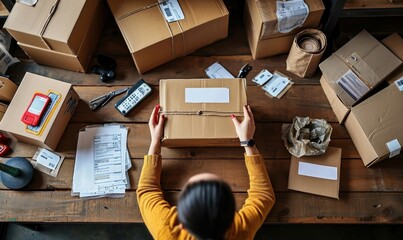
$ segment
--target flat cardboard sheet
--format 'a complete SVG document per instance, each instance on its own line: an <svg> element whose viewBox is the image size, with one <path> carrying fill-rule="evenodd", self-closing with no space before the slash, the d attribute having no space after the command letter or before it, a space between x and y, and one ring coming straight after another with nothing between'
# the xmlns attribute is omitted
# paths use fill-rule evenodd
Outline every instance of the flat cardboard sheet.
<svg viewBox="0 0 403 240"><path fill-rule="evenodd" d="M324 196L339 199L340 172L341 158L341 148L329 147L323 155L298 158L292 155L289 174L288 189Z"/></svg>
<svg viewBox="0 0 403 240"><path fill-rule="evenodd" d="M243 115L243 106L247 103L246 90L246 80L237 78L235 79L164 79L160 80L160 103L162 112L165 114L167 119L164 131L163 145L169 147L194 146L229 146L239 145L239 140L237 136L231 119L229 114L233 114L241 119ZM203 88L207 89L216 88L226 89L229 93L229 102L216 102L212 103L207 102L187 103L185 100L186 89L198 89Z"/></svg>
<svg viewBox="0 0 403 240"><path fill-rule="evenodd" d="M370 166L381 160L389 157L390 151L387 146L387 143L396 139L401 144L403 144L403 113L402 109L403 97L403 91L400 91L396 84L391 85L352 108L351 112L347 118L345 125L365 165L366 166Z"/></svg>

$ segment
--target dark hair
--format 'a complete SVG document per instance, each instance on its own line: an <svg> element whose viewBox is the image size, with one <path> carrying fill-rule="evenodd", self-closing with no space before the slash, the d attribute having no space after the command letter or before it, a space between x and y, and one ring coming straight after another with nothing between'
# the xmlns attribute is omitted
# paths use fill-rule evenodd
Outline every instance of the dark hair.
<svg viewBox="0 0 403 240"><path fill-rule="evenodd" d="M224 239L226 233L233 222L235 211L235 200L230 187L226 182L217 180L211 180L207 181L200 181L192 183L185 187L180 196L178 204L178 214L179 220L190 233L199 239Z"/></svg>

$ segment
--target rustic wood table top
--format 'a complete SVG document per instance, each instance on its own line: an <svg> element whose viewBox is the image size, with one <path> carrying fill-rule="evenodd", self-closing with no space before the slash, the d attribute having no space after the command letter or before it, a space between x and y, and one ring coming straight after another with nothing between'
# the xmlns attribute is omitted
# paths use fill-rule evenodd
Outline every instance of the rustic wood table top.
<svg viewBox="0 0 403 240"><path fill-rule="evenodd" d="M255 141L264 158L277 198L276 204L266 219L266 223L403 223L403 165L402 156L385 160L370 168L365 167L345 128L339 124L319 83L320 71L313 78L303 79L289 73L295 83L281 99L272 99L266 96L263 90L250 80L263 69L276 70L286 73L285 66L286 54L258 60L252 59L242 21L233 14L230 18L229 38L215 43L186 56L165 64L142 75L138 74L122 36L111 16L98 45L96 54L110 55L117 60L117 78L108 84L99 81L99 75L77 73L38 65L16 50L16 56L20 55L21 62L13 66L8 72L12 80L18 83L27 71L72 83L81 100L57 148L57 152L64 154L66 158L57 177L52 177L37 171L31 184L23 191L11 191L0 184L0 221L33 222L92 222L123 223L142 222L136 199L136 189L143 162L143 157L147 152L150 140L147 122L152 109L159 101L159 80L165 78L206 78L204 70L215 61L221 62L234 76L245 63L249 63L253 68L247 76L247 91L248 101L254 112L257 127ZM114 122L122 124L129 128L128 147L133 166L129 172L131 186L123 199L112 199L108 198L85 200L71 196L72 177L79 129L88 125ZM307 116L326 120L332 124L333 130L330 146L342 148L342 158L340 180L340 200L293 191L287 189L291 155L287 151L281 138L281 125L292 121L295 116ZM211 172L217 174L230 183L236 197L237 207L241 207L247 195L248 178L243 159L243 147L224 148L162 148L163 168L161 182L162 188L170 202L174 205L182 187L189 177L200 172ZM154 92L124 118L113 106L119 97L113 99L111 103L99 110L94 112L89 109L88 100L105 93L133 84L142 77L153 87ZM37 147L19 142L12 142L13 153L0 160L2 163L9 157L20 156L30 158L34 155Z"/></svg>

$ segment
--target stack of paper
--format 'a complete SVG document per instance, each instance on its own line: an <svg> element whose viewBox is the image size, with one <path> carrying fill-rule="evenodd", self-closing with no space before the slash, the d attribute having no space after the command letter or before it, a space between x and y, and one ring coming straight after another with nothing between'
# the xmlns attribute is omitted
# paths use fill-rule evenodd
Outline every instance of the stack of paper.
<svg viewBox="0 0 403 240"><path fill-rule="evenodd" d="M127 134L128 130L123 126L119 125L105 125L101 126L90 126L83 129L79 132L74 170L72 192L72 196L78 196L82 198L117 197L124 197L125 193L125 189L130 187L127 171L131 167L131 163L127 148Z"/></svg>

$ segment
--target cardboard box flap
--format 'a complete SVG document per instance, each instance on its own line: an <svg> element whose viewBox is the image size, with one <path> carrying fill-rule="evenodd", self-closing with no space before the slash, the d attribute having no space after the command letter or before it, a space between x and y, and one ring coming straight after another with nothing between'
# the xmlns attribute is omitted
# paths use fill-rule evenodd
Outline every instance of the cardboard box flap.
<svg viewBox="0 0 403 240"><path fill-rule="evenodd" d="M145 9L142 8L155 4L155 1L149 0L132 1L118 0L109 0L108 3L129 47L131 53L136 52L158 42L183 34L194 27L211 21L219 16L223 16L228 15L228 11L222 1L212 0L203 1L187 0L180 0L179 2L185 16L184 20L177 21L170 23L166 21L159 7L155 6ZM172 42L172 50L174 55L183 55L189 51L183 43L181 47L172 40L168 40ZM143 21L147 18L147 22ZM218 6L213 8L212 6ZM180 53L175 52L180 51Z"/></svg>
<svg viewBox="0 0 403 240"><path fill-rule="evenodd" d="M394 83L351 109L351 112L355 117L372 146L378 156L384 156L389 154L389 150L385 144L397 138L400 143L403 143L403 130L402 126L403 118L402 106L403 100L403 91L399 91L398 87Z"/></svg>
<svg viewBox="0 0 403 240"><path fill-rule="evenodd" d="M174 115L201 115L228 116L232 114L239 116L243 116L243 107L246 103L246 83L245 79L192 79L188 80L176 79L165 79L160 81L161 88L165 91L160 92L161 98L161 106L165 107L162 110L167 114ZM216 102L207 96L204 96L208 99L202 99L198 102L186 102L186 91L191 90L195 90L197 94L199 89L218 89L218 93L222 93L220 89L224 90L225 93L228 89L228 103L222 103ZM221 97L225 97L224 95L217 98L219 102ZM213 102L205 102L210 100Z"/></svg>
<svg viewBox="0 0 403 240"><path fill-rule="evenodd" d="M323 155L304 157L299 158L292 156L289 174L288 189L304 192L325 196L339 199L340 170L341 160L341 148L328 147L327 151Z"/></svg>
<svg viewBox="0 0 403 240"><path fill-rule="evenodd" d="M382 40L382 43L394 54L401 60L403 60L403 39L396 33L395 33L391 35Z"/></svg>
<svg viewBox="0 0 403 240"><path fill-rule="evenodd" d="M401 60L399 59L369 33L365 30L363 30L347 43L334 53L338 57L350 67L367 85L370 89L375 86L384 79L392 72L402 64Z"/></svg>

